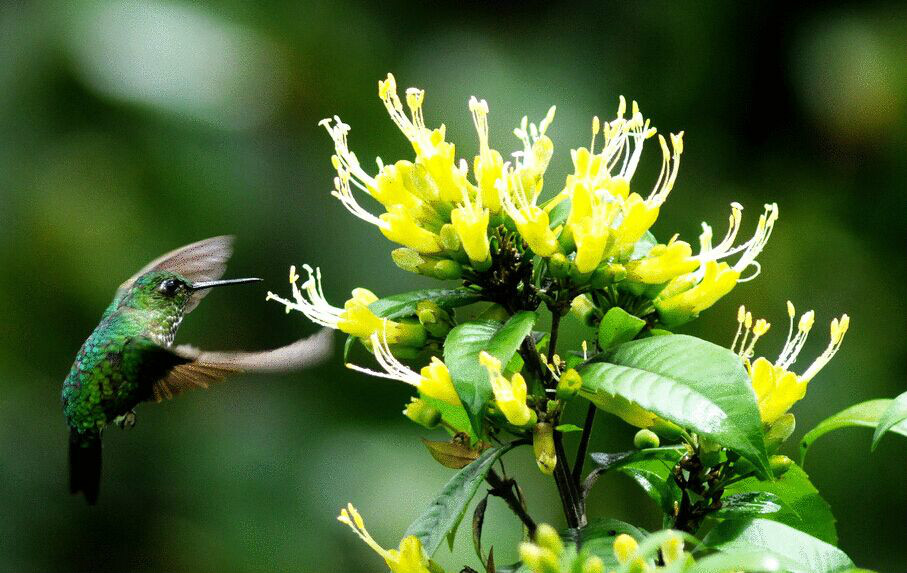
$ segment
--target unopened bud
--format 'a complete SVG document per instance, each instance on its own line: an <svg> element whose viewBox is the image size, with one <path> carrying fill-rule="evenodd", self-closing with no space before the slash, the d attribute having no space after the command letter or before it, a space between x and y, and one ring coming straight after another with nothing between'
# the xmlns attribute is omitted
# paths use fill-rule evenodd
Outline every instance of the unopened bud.
<svg viewBox="0 0 907 573"><path fill-rule="evenodd" d="M437 338L444 338L453 326L449 314L438 305L432 301L425 300L418 303L416 309L416 315L420 322L425 328L428 333Z"/></svg>
<svg viewBox="0 0 907 573"><path fill-rule="evenodd" d="M669 565L679 560L683 557L684 549L684 545L683 538L679 535L675 534L660 545L662 557L666 565Z"/></svg>
<svg viewBox="0 0 907 573"><path fill-rule="evenodd" d="M560 567L556 556L548 549L532 543L525 542L520 544L519 549L520 560L534 573L560 573Z"/></svg>
<svg viewBox="0 0 907 573"><path fill-rule="evenodd" d="M792 435L795 429L796 423L794 415L790 413L786 413L778 418L770 427L765 435L765 441L766 447L769 453L776 451L780 446L785 441Z"/></svg>
<svg viewBox="0 0 907 573"><path fill-rule="evenodd" d="M543 474L552 475L557 463L554 440L554 430L551 424L547 423L540 423L535 425L533 432L533 448L537 464L540 470Z"/></svg>
<svg viewBox="0 0 907 573"><path fill-rule="evenodd" d="M774 477L780 477L786 473L791 467L793 465L793 461L789 457L782 455L774 455L769 458L770 468Z"/></svg>
<svg viewBox="0 0 907 573"><path fill-rule="evenodd" d="M441 227L439 234L442 247L449 252L456 252L460 250L461 244L459 237L453 225L451 224L446 224Z"/></svg>
<svg viewBox="0 0 907 573"><path fill-rule="evenodd" d="M549 259L548 266L551 276L558 279L562 279L569 275L571 267L571 263L564 254L558 252L552 255Z"/></svg>
<svg viewBox="0 0 907 573"><path fill-rule="evenodd" d="M592 326L600 316L599 311L589 296L585 295L580 295L573 299L571 306L571 312L581 321L588 326Z"/></svg>
<svg viewBox="0 0 907 573"><path fill-rule="evenodd" d="M431 276L440 280L456 280L462 277L462 267L458 262L447 259L436 261L431 269Z"/></svg>
<svg viewBox="0 0 907 573"><path fill-rule="evenodd" d="M582 569L582 573L604 573L604 564L601 558L597 556L592 556L587 559L583 564Z"/></svg>
<svg viewBox="0 0 907 573"><path fill-rule="evenodd" d="M620 534L615 539L613 543L613 551L619 563L626 564L635 554L638 548L638 543L634 538L627 534Z"/></svg>
<svg viewBox="0 0 907 573"><path fill-rule="evenodd" d="M608 263L597 268L592 274L590 281L592 287L596 289L600 289L608 285L623 281L627 275L626 269L623 265L615 263Z"/></svg>
<svg viewBox="0 0 907 573"><path fill-rule="evenodd" d="M536 543L540 546L548 549L556 555L560 555L563 550L563 543L557 531L551 526L547 524L540 524L536 531L535 537Z"/></svg>
<svg viewBox="0 0 907 573"><path fill-rule="evenodd" d="M403 411L404 415L412 421L428 429L433 429L440 423L442 416L440 411L426 403L424 400L417 398L412 398Z"/></svg>
<svg viewBox="0 0 907 573"><path fill-rule="evenodd" d="M582 379L578 372L575 369L571 368L564 372L561 376L558 383L556 393L556 397L561 400L566 400L572 398L579 390L582 386Z"/></svg>
<svg viewBox="0 0 907 573"><path fill-rule="evenodd" d="M406 248L399 248L392 251L391 255L394 262L398 267L406 271L442 280L454 280L460 278L462 271L461 265L456 261L425 256L412 249Z"/></svg>
<svg viewBox="0 0 907 573"><path fill-rule="evenodd" d="M641 429L634 435L634 446L639 449L658 448L660 444L660 437L649 429Z"/></svg>

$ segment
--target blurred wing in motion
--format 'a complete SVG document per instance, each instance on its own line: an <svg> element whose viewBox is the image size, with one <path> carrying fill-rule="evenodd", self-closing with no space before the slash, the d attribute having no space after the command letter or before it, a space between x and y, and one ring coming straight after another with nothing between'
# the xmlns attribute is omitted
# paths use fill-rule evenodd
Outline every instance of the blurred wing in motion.
<svg viewBox="0 0 907 573"><path fill-rule="evenodd" d="M232 254L233 236L224 235L210 238L187 245L167 253L147 264L135 274L120 285L116 292L114 302L119 301L131 287L137 278L148 272L158 270L165 270L177 273L193 282L216 280L222 277L226 269L227 262ZM209 291L209 288L195 292L185 312L190 312Z"/></svg>
<svg viewBox="0 0 907 573"><path fill-rule="evenodd" d="M314 365L324 360L332 351L332 330L324 329L319 333L286 346L271 350L256 352L232 351L203 351L187 345L176 346L171 350L161 349L172 354L172 365L168 372L153 385L152 396L158 403L165 398L170 399L188 389L195 388L207 389L211 383L222 381L228 375L243 372L275 373L292 371Z"/></svg>

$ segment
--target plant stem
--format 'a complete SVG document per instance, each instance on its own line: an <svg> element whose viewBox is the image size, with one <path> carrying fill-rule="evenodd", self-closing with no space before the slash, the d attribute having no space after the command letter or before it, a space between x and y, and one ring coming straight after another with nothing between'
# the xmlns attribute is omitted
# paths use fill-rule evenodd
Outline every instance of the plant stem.
<svg viewBox="0 0 907 573"><path fill-rule="evenodd" d="M574 486L567 462L567 457L563 445L561 432L555 432L554 438L557 463L554 470L554 477L562 502L568 527L577 528L585 525L586 520L578 494Z"/></svg>
<svg viewBox="0 0 907 573"><path fill-rule="evenodd" d="M515 483L512 479L504 479L492 468L487 475L486 480L492 488L491 494L504 500L508 506L526 527L531 537L534 536L537 526L534 520L528 513L522 502L518 499L513 490Z"/></svg>
<svg viewBox="0 0 907 573"><path fill-rule="evenodd" d="M580 441L577 452L572 474L573 482L578 489L581 481L583 468L593 425L597 410L596 406L590 402L587 412Z"/></svg>

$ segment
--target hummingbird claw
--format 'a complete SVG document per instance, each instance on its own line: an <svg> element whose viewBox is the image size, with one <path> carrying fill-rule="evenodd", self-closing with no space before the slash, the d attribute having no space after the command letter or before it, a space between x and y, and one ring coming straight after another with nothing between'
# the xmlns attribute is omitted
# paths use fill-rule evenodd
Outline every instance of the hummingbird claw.
<svg viewBox="0 0 907 573"><path fill-rule="evenodd" d="M130 429L135 426L137 419L136 414L134 410L130 410L130 411L123 415L119 416L114 419L114 423L121 429Z"/></svg>

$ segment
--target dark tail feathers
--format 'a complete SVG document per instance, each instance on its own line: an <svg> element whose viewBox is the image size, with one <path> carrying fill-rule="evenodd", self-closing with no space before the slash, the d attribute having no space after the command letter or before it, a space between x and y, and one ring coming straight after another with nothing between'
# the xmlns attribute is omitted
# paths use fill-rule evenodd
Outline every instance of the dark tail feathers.
<svg viewBox="0 0 907 573"><path fill-rule="evenodd" d="M99 433L80 433L72 429L70 433L69 448L70 491L73 495L82 492L90 505L94 505L98 498L101 473L101 461L102 457L101 438Z"/></svg>

